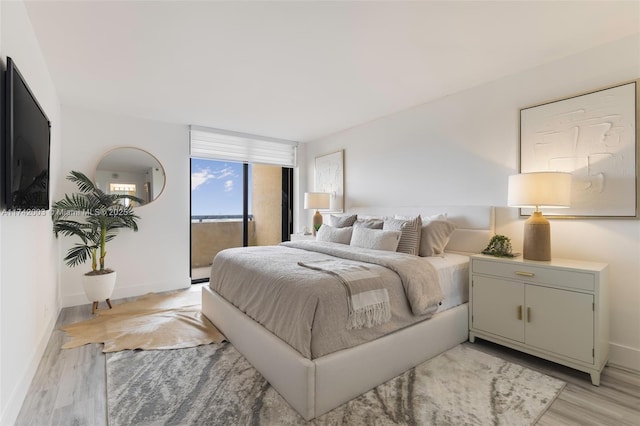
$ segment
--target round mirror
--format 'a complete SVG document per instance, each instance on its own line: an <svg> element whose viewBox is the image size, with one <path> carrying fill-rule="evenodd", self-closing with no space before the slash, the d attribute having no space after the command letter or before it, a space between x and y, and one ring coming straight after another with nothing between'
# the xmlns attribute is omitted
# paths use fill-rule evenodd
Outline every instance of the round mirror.
<svg viewBox="0 0 640 426"><path fill-rule="evenodd" d="M103 155L96 168L95 180L97 187L106 193L116 193L132 195L142 199L142 203L133 205L144 205L158 198L165 187L165 172L159 161L151 154L141 149L125 147L114 149Z"/></svg>

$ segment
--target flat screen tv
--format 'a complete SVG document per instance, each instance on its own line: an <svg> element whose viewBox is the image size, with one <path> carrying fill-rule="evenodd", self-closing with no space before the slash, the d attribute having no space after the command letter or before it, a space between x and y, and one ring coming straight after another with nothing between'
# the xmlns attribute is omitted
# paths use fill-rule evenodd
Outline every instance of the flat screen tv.
<svg viewBox="0 0 640 426"><path fill-rule="evenodd" d="M7 57L7 67L5 76L4 133L4 160L5 186L4 190L5 206L7 210L47 210L49 206L50 123L48 118L11 57Z"/></svg>

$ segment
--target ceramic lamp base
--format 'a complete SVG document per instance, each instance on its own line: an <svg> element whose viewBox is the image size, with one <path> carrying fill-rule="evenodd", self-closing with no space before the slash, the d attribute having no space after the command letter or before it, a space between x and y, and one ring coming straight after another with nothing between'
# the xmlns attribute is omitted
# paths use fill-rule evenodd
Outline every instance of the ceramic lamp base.
<svg viewBox="0 0 640 426"><path fill-rule="evenodd" d="M319 211L317 209L313 217L313 235L315 236L317 232L318 228L319 229L323 222L323 218Z"/></svg>
<svg viewBox="0 0 640 426"><path fill-rule="evenodd" d="M550 235L550 222L543 216L541 212L534 212L526 222L525 220L524 230L523 258L528 260L545 261L551 260Z"/></svg>

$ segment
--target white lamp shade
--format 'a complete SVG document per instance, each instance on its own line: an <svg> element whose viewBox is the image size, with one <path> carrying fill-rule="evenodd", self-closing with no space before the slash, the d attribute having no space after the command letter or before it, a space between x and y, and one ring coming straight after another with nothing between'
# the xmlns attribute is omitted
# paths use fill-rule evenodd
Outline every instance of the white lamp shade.
<svg viewBox="0 0 640 426"><path fill-rule="evenodd" d="M508 187L508 205L513 207L550 208L563 208L570 207L571 195L571 174L562 172L534 172L509 176Z"/></svg>
<svg viewBox="0 0 640 426"><path fill-rule="evenodd" d="M330 193L318 192L306 192L304 195L304 209L328 209L330 206Z"/></svg>

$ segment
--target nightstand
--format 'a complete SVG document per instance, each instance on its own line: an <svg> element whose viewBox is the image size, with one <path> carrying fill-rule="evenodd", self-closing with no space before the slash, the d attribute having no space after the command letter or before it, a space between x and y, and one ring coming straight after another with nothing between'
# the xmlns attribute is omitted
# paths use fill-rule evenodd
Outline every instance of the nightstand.
<svg viewBox="0 0 640 426"><path fill-rule="evenodd" d="M290 237L290 241L296 241L315 240L316 238L314 235L310 234L304 234L301 233L297 234L291 234Z"/></svg>
<svg viewBox="0 0 640 426"><path fill-rule="evenodd" d="M554 259L550 261L528 261L521 258L500 258L483 255L473 255L470 260L469 339L472 344L477 337L589 373L593 384L599 386L600 374L606 363L609 350L608 264L564 259Z"/></svg>

